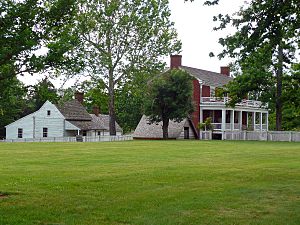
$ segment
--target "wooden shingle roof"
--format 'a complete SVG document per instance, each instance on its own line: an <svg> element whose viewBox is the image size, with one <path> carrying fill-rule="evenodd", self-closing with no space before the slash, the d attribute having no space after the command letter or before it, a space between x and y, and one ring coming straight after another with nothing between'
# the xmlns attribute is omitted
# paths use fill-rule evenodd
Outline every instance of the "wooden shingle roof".
<svg viewBox="0 0 300 225"><path fill-rule="evenodd" d="M194 77L202 81L204 85L216 87L221 87L227 84L234 79L230 77L223 74L218 73L204 70L185 66L180 66L180 68L184 70Z"/></svg>
<svg viewBox="0 0 300 225"><path fill-rule="evenodd" d="M159 139L163 137L162 127L162 123L163 122L150 124L147 116L143 115L139 123L134 132L133 137L136 138L155 139ZM179 122L180 123L170 120L169 122L168 133L168 137L171 139L175 139L179 137L185 125L188 121L188 119L184 119L183 121Z"/></svg>
<svg viewBox="0 0 300 225"><path fill-rule="evenodd" d="M94 114L90 114L90 115L92 118L92 125L91 129L95 129L95 127L97 127L102 126L100 127L104 130L109 130L109 120L110 116L108 115L100 114L97 116ZM122 132L122 129L116 121L115 125L116 127L116 131L118 132Z"/></svg>
<svg viewBox="0 0 300 225"><path fill-rule="evenodd" d="M67 120L78 121L91 121L92 119L90 115L88 113L85 108L78 100L74 99L69 101L68 101L60 105L56 105L59 110Z"/></svg>

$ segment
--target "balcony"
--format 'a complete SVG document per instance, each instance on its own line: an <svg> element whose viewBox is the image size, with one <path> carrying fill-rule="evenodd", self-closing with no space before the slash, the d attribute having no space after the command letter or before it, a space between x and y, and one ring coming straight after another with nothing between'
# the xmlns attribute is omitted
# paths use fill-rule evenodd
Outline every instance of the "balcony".
<svg viewBox="0 0 300 225"><path fill-rule="evenodd" d="M201 105L214 106L225 106L228 102L229 104L230 99L229 97L201 97L200 103ZM249 100L244 100L241 102L236 104L236 106L246 107L255 108L259 108L266 109L268 108L268 104L262 103L261 101Z"/></svg>

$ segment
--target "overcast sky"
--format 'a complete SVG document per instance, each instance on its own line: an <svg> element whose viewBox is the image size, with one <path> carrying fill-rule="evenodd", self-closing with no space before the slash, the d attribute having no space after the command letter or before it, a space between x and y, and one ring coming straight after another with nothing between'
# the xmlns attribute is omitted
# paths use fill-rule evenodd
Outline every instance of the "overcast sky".
<svg viewBox="0 0 300 225"><path fill-rule="evenodd" d="M220 66L227 66L231 59L222 59L221 61L216 57L212 58L208 56L210 52L218 53L222 51L222 47L218 42L219 37L224 37L235 30L229 29L226 31L213 31L213 27L219 23L213 21L212 19L214 15L223 14L232 14L238 10L243 5L245 0L220 0L220 4L216 6L203 6L204 0L196 0L193 2L185 2L182 0L169 0L171 12L172 14L171 19L174 23L183 45L182 48L182 61L183 65L207 70L216 72L220 72ZM169 59L166 60L169 66Z"/></svg>
<svg viewBox="0 0 300 225"><path fill-rule="evenodd" d="M216 57L212 58L208 57L210 52L219 53L222 49L218 43L218 39L233 31L231 28L225 32L223 31L213 31L213 27L217 25L217 23L212 21L213 15L224 14L231 14L235 12L244 4L244 0L220 0L220 4L216 6L203 6L204 0L196 0L193 2L184 2L184 0L169 0L171 12L171 19L175 24L179 37L182 42L182 59L183 65L207 70L216 72L220 72L220 66L227 66L231 59L222 59L221 61ZM38 79L42 79L43 75L37 75L33 77L29 76L21 77L19 78L26 84L34 84ZM60 87L60 79L52 80L55 86ZM73 85L74 81L68 81L65 86L69 86ZM169 57L164 59L169 67Z"/></svg>

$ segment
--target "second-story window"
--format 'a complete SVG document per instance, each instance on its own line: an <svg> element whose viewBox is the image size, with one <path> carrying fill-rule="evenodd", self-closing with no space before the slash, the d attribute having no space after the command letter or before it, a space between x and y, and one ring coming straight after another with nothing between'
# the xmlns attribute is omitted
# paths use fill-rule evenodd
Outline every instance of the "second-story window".
<svg viewBox="0 0 300 225"><path fill-rule="evenodd" d="M50 116L51 115L51 111L49 110L47 110L47 116Z"/></svg>

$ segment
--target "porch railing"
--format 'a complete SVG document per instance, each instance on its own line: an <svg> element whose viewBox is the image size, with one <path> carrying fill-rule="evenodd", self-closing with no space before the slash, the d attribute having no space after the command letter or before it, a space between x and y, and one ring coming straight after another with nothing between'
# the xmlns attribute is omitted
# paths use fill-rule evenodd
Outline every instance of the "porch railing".
<svg viewBox="0 0 300 225"><path fill-rule="evenodd" d="M201 97L200 102L201 104L208 105L226 105L230 100L230 98L228 97ZM238 106L250 107L259 108L268 108L268 104L266 103L262 103L261 101L251 100L243 100L242 102L235 104Z"/></svg>
<svg viewBox="0 0 300 225"><path fill-rule="evenodd" d="M222 139L225 140L249 140L270 141L283 141L296 142L300 142L300 132L288 131L261 131L263 132L257 131L223 131L222 134ZM210 131L200 131L200 139L203 140L211 140L213 137L213 133Z"/></svg>
<svg viewBox="0 0 300 225"><path fill-rule="evenodd" d="M253 130L253 126L249 124L247 128L246 125L242 125L238 123L235 123L234 126L234 130ZM223 130L222 125L222 123L212 123L213 128L215 131L219 131ZM225 130L229 130L228 131L232 130L232 124L230 123L226 123L225 126ZM262 124L262 130L267 130L267 124ZM255 126L255 130L260 130L260 128L261 128L259 124L256 124Z"/></svg>

